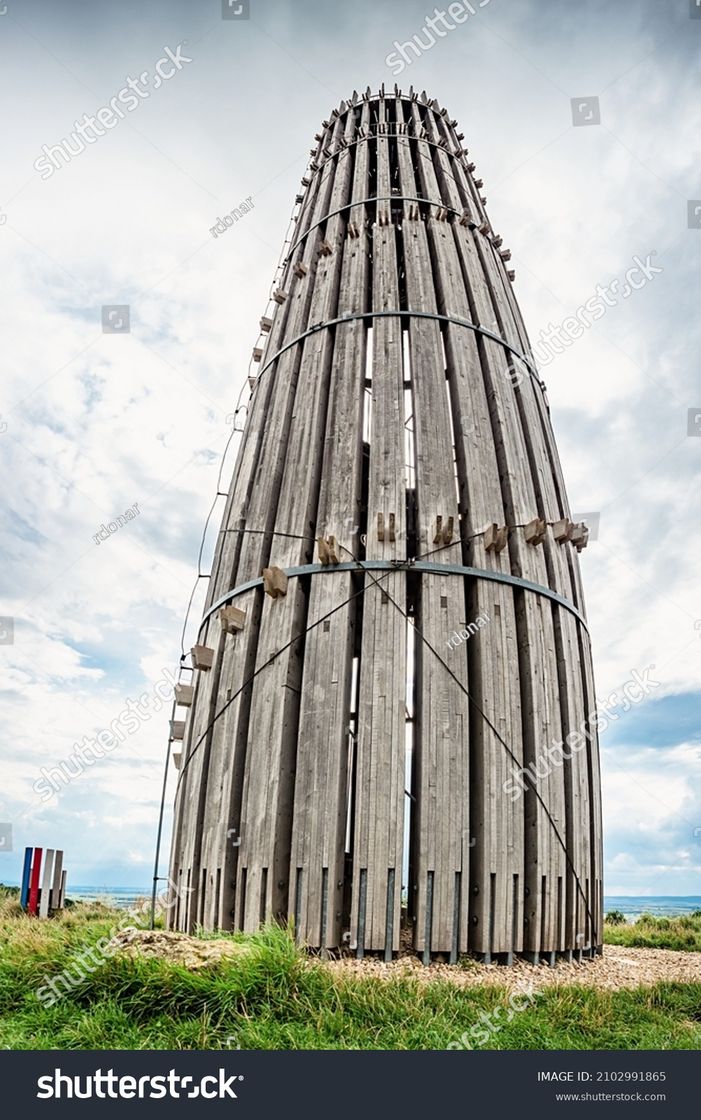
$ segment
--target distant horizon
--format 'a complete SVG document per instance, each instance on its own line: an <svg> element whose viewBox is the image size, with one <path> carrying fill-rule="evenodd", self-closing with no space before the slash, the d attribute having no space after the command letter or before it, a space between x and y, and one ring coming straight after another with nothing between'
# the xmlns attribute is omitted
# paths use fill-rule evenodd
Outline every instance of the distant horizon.
<svg viewBox="0 0 701 1120"><path fill-rule="evenodd" d="M71 890L88 890L107 893L115 891L128 891L150 893L154 884L150 882L143 884L121 884L117 886L109 886L102 884L76 884L72 886L67 883L67 895L70 896ZM652 899L677 899L682 900L697 899L701 900L701 893L695 894L651 894L643 891L639 893L616 892L608 894L604 892L604 899L628 898L633 899L647 898ZM0 886L17 887L21 885L19 880L11 881L0 878Z"/></svg>

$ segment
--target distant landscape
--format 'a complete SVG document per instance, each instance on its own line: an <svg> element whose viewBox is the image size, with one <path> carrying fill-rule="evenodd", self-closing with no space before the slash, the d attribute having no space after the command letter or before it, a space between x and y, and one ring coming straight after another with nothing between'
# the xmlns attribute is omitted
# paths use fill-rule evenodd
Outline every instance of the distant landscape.
<svg viewBox="0 0 701 1120"><path fill-rule="evenodd" d="M620 911L630 923L644 913L661 917L670 917L681 916L701 910L701 895L683 896L612 896L604 896L604 912ZM139 900L150 897L152 888L150 884L138 886L121 886L117 887L93 885L79 885L73 886L69 883L67 889L67 898L82 902L103 901L115 907L129 907ZM6 886L19 886L18 881L8 880Z"/></svg>

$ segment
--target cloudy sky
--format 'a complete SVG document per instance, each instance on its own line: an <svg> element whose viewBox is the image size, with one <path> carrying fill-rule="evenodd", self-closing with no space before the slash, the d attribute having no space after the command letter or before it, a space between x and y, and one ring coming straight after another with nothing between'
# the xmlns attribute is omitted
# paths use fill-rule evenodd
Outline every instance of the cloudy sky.
<svg viewBox="0 0 701 1120"><path fill-rule="evenodd" d="M0 839L0 880L17 881L24 844L62 846L73 884L144 886L149 881L169 713L156 710L154 685L178 663L183 619L195 577L201 534L214 494L235 407L314 134L331 109L354 90L396 81L386 57L423 29L433 9L422 0L250 1L249 19L222 19L222 0L0 0L3 157L0 175L1 330L0 453L3 468L0 639L2 719L0 821L13 823L14 852ZM541 364L573 509L600 515L599 536L581 556L600 696L606 695L651 664L660 687L608 729L602 741L608 894L701 894L701 532L699 474L701 463L701 322L698 314L701 249L701 196L699 115L701 24L688 0L583 0L575 6L562 0L473 0L474 14L406 66L397 83L429 91L458 119L485 186L491 220L512 251L517 293L534 343L606 287L641 260L659 270L613 306L566 351ZM144 694L149 698L118 746L46 801L33 788L39 777ZM147 71L148 93L49 175L41 156ZM102 305L129 305L131 332L103 333ZM209 233L217 218L250 196L253 209L216 241ZM181 66L155 88L155 64L180 48ZM133 516L116 532L99 531L129 509ZM223 467L229 480L237 436ZM216 508L202 569L220 516Z"/></svg>

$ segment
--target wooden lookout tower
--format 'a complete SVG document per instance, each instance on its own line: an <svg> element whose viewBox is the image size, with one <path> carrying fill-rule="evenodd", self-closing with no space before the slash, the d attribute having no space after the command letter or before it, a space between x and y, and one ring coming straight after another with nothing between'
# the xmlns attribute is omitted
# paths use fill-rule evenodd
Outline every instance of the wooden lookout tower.
<svg viewBox="0 0 701 1120"><path fill-rule="evenodd" d="M179 890L172 926L254 930L265 920L293 920L299 941L313 948L391 955L409 944L426 959L472 952L486 959L580 957L600 950L602 935L600 780L591 658L578 561L587 528L572 523L544 392L514 294L509 252L489 224L482 189L456 121L435 100L397 89L353 96L322 123L296 205L293 231L254 350L247 418L220 531L189 679L178 688L172 738L181 742L170 875Z"/></svg>

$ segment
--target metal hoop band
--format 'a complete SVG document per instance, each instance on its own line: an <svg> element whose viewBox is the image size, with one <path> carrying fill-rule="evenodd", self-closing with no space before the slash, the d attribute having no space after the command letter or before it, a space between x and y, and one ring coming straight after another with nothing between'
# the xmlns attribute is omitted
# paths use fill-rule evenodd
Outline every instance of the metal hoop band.
<svg viewBox="0 0 701 1120"><path fill-rule="evenodd" d="M356 313L316 324L281 347L265 364L259 372L258 379L286 351L313 334L326 328L359 320L387 317L411 317L431 319L467 328L500 344L522 362L541 389L543 385L536 369L522 353L494 332L470 321L457 317L428 312L397 309Z"/></svg>
<svg viewBox="0 0 701 1120"><path fill-rule="evenodd" d="M336 565L311 564L285 569L288 578L296 578L311 575L355 571L416 571L422 573L470 577L510 585L548 598L570 612L588 632L587 622L583 615L573 603L552 589L510 574L455 564L443 564L427 561L403 561L367 560L340 563ZM200 624L199 632L207 620L219 609L243 593L264 585L261 577L246 582L231 590L217 600L205 613Z"/></svg>

